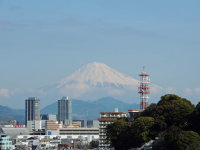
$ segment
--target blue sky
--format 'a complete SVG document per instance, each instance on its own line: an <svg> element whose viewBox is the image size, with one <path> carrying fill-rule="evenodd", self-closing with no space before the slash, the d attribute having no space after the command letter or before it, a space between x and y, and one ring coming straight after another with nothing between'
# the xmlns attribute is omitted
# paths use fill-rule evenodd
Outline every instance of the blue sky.
<svg viewBox="0 0 200 150"><path fill-rule="evenodd" d="M124 1L114 0L75 0L71 1L65 0L33 0L35 1L20 0L14 1L0 0L0 67L1 71L0 80L0 89L7 89L9 90L19 88L25 89L30 88L37 88L59 80L69 75L83 65L95 61L102 62L119 71L138 79L138 74L142 69L143 64L151 75L151 81L158 85L178 92L187 97L195 91L196 96L195 101L200 97L200 81L199 76L200 72L199 68L200 60L200 0L175 0L162 1L160 0L128 0ZM186 89L187 94L183 93Z"/></svg>

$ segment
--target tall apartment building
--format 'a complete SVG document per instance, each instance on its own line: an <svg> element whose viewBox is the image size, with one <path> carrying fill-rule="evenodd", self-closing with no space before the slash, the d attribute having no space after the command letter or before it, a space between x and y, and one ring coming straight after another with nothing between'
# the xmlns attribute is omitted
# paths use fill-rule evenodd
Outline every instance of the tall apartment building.
<svg viewBox="0 0 200 150"><path fill-rule="evenodd" d="M40 100L38 98L34 97L29 97L29 98L25 100L25 122L26 126L28 121L40 120Z"/></svg>
<svg viewBox="0 0 200 150"><path fill-rule="evenodd" d="M60 100L58 100L58 119L59 123L61 123L67 125L72 125L72 101L67 98L69 97L62 97L62 99Z"/></svg>
<svg viewBox="0 0 200 150"><path fill-rule="evenodd" d="M98 119L99 121L99 147L101 150L108 149L109 149L110 145L109 143L106 143L106 127L107 125L112 123L116 121L117 121L117 119L121 118L126 117L126 112L118 112L118 109L115 109L115 112L101 112L100 114L100 118Z"/></svg>

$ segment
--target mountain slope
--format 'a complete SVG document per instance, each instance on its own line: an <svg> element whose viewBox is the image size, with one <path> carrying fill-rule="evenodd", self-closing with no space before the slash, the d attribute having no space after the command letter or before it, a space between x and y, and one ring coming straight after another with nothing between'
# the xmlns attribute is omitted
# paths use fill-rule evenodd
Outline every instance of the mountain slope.
<svg viewBox="0 0 200 150"><path fill-rule="evenodd" d="M98 119L99 117L99 112L113 112L116 107L120 110L119 111L127 112L129 108L130 109L139 109L139 104L129 104L113 98L109 97L104 97L106 98L102 98L96 101L87 102L87 101L76 100L72 100L72 115L73 119ZM57 114L57 102L54 103L47 106L41 110L41 113L46 113ZM88 114L88 118L87 116Z"/></svg>
<svg viewBox="0 0 200 150"><path fill-rule="evenodd" d="M15 120L22 121L23 123L25 116L25 111L21 109L13 109L6 106L4 106L0 105L0 122L3 121Z"/></svg>

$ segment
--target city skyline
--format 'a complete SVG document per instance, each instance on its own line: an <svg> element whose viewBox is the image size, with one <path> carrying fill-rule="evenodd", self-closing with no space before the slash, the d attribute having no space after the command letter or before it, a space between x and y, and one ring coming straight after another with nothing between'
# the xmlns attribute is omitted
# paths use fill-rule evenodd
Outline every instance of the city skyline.
<svg viewBox="0 0 200 150"><path fill-rule="evenodd" d="M0 0L0 65L1 70L0 87L0 103L4 105L8 99L12 103L18 103L19 99L23 103L24 98L37 95L35 96L39 97L45 93L40 92L40 87L56 82L65 77L70 75L82 66L95 61L103 63L127 75L137 79L143 65L145 65L153 83L167 89L169 93L177 94L187 98L196 104L200 96L200 88L198 76L200 72L197 67L200 62L199 58L200 54L199 48L200 48L199 30L200 18L199 1L193 0L189 2L185 1L174 1L160 2L159 0L147 1L128 1L123 3L119 1L76 1L71 2L67 1L40 1L28 2L24 0L15 1L10 1ZM17 100L13 99L17 95Z"/></svg>

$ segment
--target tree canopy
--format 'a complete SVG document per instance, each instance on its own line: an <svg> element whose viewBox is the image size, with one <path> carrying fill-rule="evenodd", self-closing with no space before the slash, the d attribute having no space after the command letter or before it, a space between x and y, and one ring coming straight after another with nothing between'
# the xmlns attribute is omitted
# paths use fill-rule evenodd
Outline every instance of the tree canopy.
<svg viewBox="0 0 200 150"><path fill-rule="evenodd" d="M185 150L191 150L189 149L199 150L200 136L199 138L200 128L199 130L200 124L200 102L196 107L188 100L172 94L168 94L161 97L160 101L156 104L152 104L145 110L138 115L136 117L133 122L128 122L128 119L119 120L107 126L107 140L110 141L116 150L120 149L123 150L133 147L131 148L141 147L145 143L151 140L155 140L155 136L160 138L154 144L154 149L157 150L162 148L164 150L170 149Z"/></svg>
<svg viewBox="0 0 200 150"><path fill-rule="evenodd" d="M172 126L164 132L160 138L160 140L159 141L154 143L153 148L153 150L188 150L200 150L200 138L199 134L193 131L185 131L180 128L176 126Z"/></svg>
<svg viewBox="0 0 200 150"><path fill-rule="evenodd" d="M123 119L119 119L121 120L118 120L112 124L108 125L107 128L106 132L107 136L107 141L111 141L111 145L115 147L116 150L127 150L127 149L132 147L131 142L130 140L132 139L131 136L132 136L131 131L131 124L127 122Z"/></svg>

